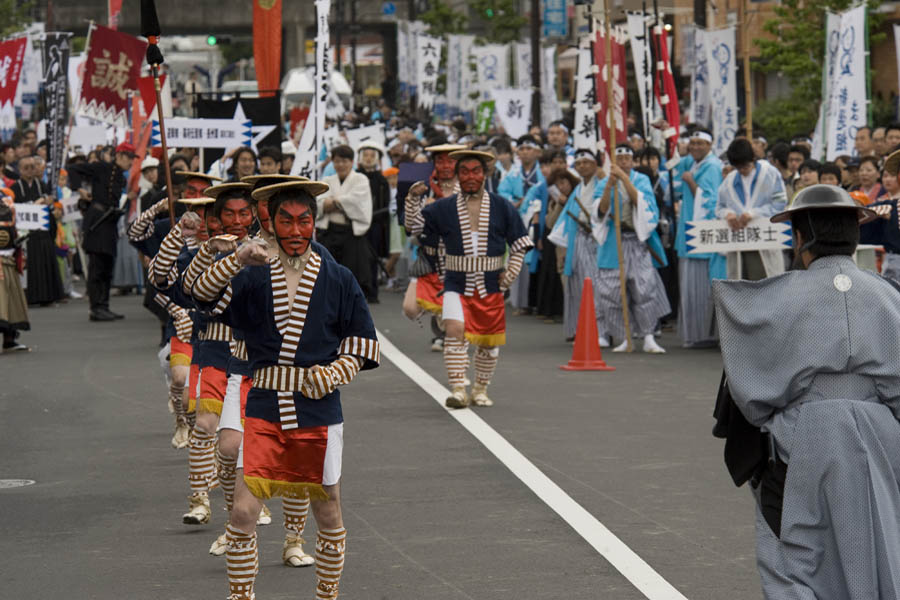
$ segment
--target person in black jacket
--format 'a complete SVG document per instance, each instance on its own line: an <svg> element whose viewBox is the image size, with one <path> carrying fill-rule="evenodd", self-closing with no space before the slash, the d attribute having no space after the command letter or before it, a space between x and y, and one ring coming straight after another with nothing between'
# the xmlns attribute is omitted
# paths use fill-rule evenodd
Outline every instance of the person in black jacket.
<svg viewBox="0 0 900 600"><path fill-rule="evenodd" d="M377 303L378 279L382 260L388 260L390 253L389 229L390 221L389 206L391 198L390 186L382 173L381 165L385 150L376 142L366 141L359 145L359 159L358 170L365 175L369 180L372 202L372 218L371 225L366 235L371 246L373 258L372 267L373 296L368 299L370 303Z"/></svg>
<svg viewBox="0 0 900 600"><path fill-rule="evenodd" d="M109 163L103 161L73 165L72 170L91 183L91 191L87 206L84 211L82 248L88 255L88 274L87 289L90 301L90 321L109 321L125 317L109 310L109 295L115 261L117 242L117 222L121 214L121 197L126 189L126 174L131 167L135 154L134 146L126 142L116 146L113 162Z"/></svg>

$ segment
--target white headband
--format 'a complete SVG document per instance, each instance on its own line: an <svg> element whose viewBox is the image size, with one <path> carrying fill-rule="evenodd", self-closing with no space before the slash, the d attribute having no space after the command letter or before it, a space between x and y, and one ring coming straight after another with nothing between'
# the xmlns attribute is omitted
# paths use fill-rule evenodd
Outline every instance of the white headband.
<svg viewBox="0 0 900 600"><path fill-rule="evenodd" d="M574 160L576 161L580 159L584 159L586 158L597 162L596 156L592 152L588 150L583 149L575 152L574 155Z"/></svg>
<svg viewBox="0 0 900 600"><path fill-rule="evenodd" d="M713 139L709 133L702 131L696 131L691 134L691 139L700 139L707 142L712 143Z"/></svg>
<svg viewBox="0 0 900 600"><path fill-rule="evenodd" d="M569 129L564 123L560 122L556 122L551 125L551 127L554 126L562 128L566 133L569 133Z"/></svg>
<svg viewBox="0 0 900 600"><path fill-rule="evenodd" d="M540 145L533 141L528 140L518 144L518 147L523 148L528 147L532 148L541 149Z"/></svg>
<svg viewBox="0 0 900 600"><path fill-rule="evenodd" d="M615 154L616 156L625 155L633 156L633 150L629 147L621 146L623 147L617 147L615 150Z"/></svg>

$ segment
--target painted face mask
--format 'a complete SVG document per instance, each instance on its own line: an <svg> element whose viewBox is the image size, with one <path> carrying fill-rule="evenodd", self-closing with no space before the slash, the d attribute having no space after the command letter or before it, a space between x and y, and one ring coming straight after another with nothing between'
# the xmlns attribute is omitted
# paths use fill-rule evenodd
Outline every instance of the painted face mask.
<svg viewBox="0 0 900 600"><path fill-rule="evenodd" d="M207 180L198 178L192 178L188 180L183 196L184 198L203 198L204 196L203 191L210 186L209 182Z"/></svg>
<svg viewBox="0 0 900 600"><path fill-rule="evenodd" d="M458 173L458 177L460 188L465 194L475 194L482 188L485 178L484 169L480 161L472 159L462 161L459 167Z"/></svg>
<svg viewBox="0 0 900 600"><path fill-rule="evenodd" d="M270 234L274 233L272 228L271 217L268 210L268 199L257 201L257 217L262 228Z"/></svg>
<svg viewBox="0 0 900 600"><path fill-rule="evenodd" d="M314 219L310 207L304 203L293 201L288 201L280 203L277 213L272 220L275 236L282 250L290 257L301 256L307 251L314 232Z"/></svg>
<svg viewBox="0 0 900 600"><path fill-rule="evenodd" d="M444 181L452 179L455 174L454 172L456 164L456 159L450 158L449 153L439 153L434 160L436 178L440 181Z"/></svg>
<svg viewBox="0 0 900 600"><path fill-rule="evenodd" d="M244 239L247 235L253 219L252 211L248 201L243 198L234 198L226 201L220 213L220 219L222 227L226 233L237 236L240 239Z"/></svg>

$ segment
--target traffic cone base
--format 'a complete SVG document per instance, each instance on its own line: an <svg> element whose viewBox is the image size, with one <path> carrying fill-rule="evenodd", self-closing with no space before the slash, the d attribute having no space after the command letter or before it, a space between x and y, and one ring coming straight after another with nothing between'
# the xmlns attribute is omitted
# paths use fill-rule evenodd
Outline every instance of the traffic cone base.
<svg viewBox="0 0 900 600"><path fill-rule="evenodd" d="M568 371L584 371L588 370L603 371L615 371L614 367L609 366L602 360L602 353L599 345L592 280L589 278L585 278L583 287L577 328L571 360L565 365L560 366L560 369Z"/></svg>

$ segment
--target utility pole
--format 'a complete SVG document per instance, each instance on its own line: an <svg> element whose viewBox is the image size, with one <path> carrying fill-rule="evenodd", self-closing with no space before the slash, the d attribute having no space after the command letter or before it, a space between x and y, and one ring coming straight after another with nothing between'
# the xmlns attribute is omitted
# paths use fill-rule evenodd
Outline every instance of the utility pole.
<svg viewBox="0 0 900 600"><path fill-rule="evenodd" d="M344 19L343 0L337 0L336 7L336 19L337 23L336 32L336 63L338 72L342 74L342 34L344 27Z"/></svg>
<svg viewBox="0 0 900 600"><path fill-rule="evenodd" d="M532 125L541 125L542 76L541 69L541 57L542 51L540 41L540 37L542 20L540 14L540 0L531 0L531 49L532 59L531 63L532 87L533 96L532 101Z"/></svg>
<svg viewBox="0 0 900 600"><path fill-rule="evenodd" d="M694 0L693 7L694 5L694 22L698 28L706 28L707 24L707 13L706 8L707 0Z"/></svg>
<svg viewBox="0 0 900 600"><path fill-rule="evenodd" d="M357 60L357 35L359 29L357 23L357 0L349 0L350 4L351 16L350 30L351 34L351 74L353 82L352 87L353 98L356 98L360 93L358 77Z"/></svg>

